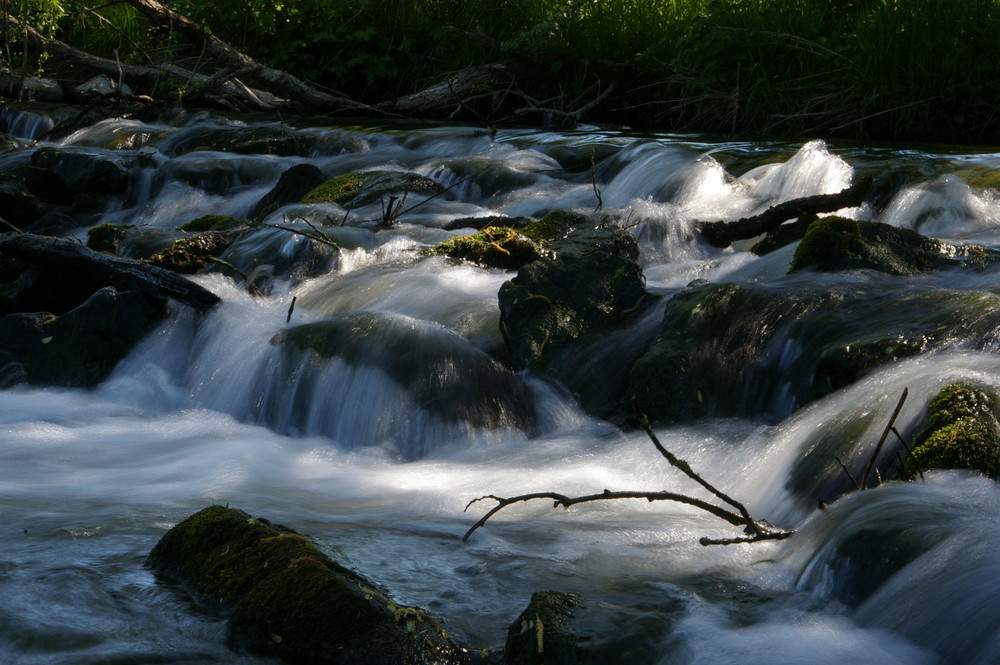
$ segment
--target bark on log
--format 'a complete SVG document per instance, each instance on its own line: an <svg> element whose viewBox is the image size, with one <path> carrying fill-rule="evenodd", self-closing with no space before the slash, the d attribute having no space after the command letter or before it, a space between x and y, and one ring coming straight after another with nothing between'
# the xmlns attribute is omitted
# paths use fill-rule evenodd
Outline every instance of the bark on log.
<svg viewBox="0 0 1000 665"><path fill-rule="evenodd" d="M201 311L207 310L220 302L220 298L206 289L170 271L136 261L94 251L73 241L29 234L5 233L0 235L0 254L25 261L46 270L64 274L66 280L94 282L98 287L112 286L120 291L137 290L153 291Z"/></svg>
<svg viewBox="0 0 1000 665"><path fill-rule="evenodd" d="M774 230L788 220L807 215L833 212L845 208L855 207L862 204L872 183L872 176L865 176L849 187L837 193L804 197L778 204L757 215L732 222L714 222L700 223L699 228L704 238L712 245L723 248L728 247L733 241L749 239Z"/></svg>

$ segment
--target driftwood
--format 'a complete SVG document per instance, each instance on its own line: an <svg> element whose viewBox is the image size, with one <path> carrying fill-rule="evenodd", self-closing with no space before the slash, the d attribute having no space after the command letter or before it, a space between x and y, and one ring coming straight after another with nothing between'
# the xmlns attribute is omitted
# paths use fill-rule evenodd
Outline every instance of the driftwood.
<svg viewBox="0 0 1000 665"><path fill-rule="evenodd" d="M824 213L834 212L841 209L859 206L863 203L872 183L872 176L865 176L849 187L837 193L803 197L772 206L763 213L731 222L716 222L700 223L699 228L705 240L717 247L728 247L733 241L750 239L775 230L787 220Z"/></svg>
<svg viewBox="0 0 1000 665"><path fill-rule="evenodd" d="M220 298L206 289L170 271L136 261L94 251L81 244L68 240L29 234L11 233L0 234L0 254L30 263L42 269L63 275L70 283L93 282L97 287L112 286L119 290L151 291L180 302L200 311L207 310L220 302Z"/></svg>

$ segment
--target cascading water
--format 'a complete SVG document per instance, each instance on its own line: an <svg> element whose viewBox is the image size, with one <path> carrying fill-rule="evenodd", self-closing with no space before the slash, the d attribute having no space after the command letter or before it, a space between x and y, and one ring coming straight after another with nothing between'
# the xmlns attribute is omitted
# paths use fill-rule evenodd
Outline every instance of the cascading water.
<svg viewBox="0 0 1000 665"><path fill-rule="evenodd" d="M58 145L145 158L131 173L129 193L98 220L138 225L155 236L204 214L246 215L288 167L313 163L329 178L355 169L405 170L432 177L448 189L379 229L383 206L291 205L269 213L268 223L304 225L336 220L337 255L314 257L306 274L274 268L266 296L251 296L222 273L195 277L224 301L201 318L181 305L93 390L14 388L0 394L0 661L20 664L189 662L266 663L224 648L224 623L199 611L180 592L157 583L142 562L168 527L207 504L226 503L299 530L405 602L426 607L470 646L494 651L534 590L578 591L595 607L593 644L612 662L685 663L994 663L1000 656L1000 614L990 608L1000 566L996 484L963 472L931 472L922 483L892 485L838 499L829 480L835 454L847 462L866 458L905 386L911 395L896 428L910 433L938 387L958 378L1000 388L1000 359L993 339L952 340L936 350L885 367L800 409L778 386L763 418L727 418L656 429L665 445L760 517L801 531L787 541L712 548L698 546L700 536L733 537L733 529L704 513L678 504L595 503L559 512L540 502L506 509L464 544L460 537L481 513L464 507L471 498L552 490L571 495L611 490L668 490L702 496L658 455L643 432L625 431L583 414L559 386L503 367L496 291L514 274L419 255L419 250L462 231L444 230L452 220L573 208L618 213L639 241L648 290L669 297L694 279L778 288L988 291L997 289L997 269L902 278L787 272L790 248L761 258L739 250L718 251L697 241L694 222L738 218L795 197L840 191L860 172L918 163L927 175L900 188L882 210L844 211L951 239L997 245L997 192L967 185L958 175L968 158L1000 169L1000 157L772 143L729 143L682 136L636 137L594 128L565 133L449 127L285 127L311 149L295 157L181 150L201 132L231 127L226 121L200 115L158 125L110 120L73 134ZM264 249L292 264L303 260L303 236L277 230L230 249L229 263L247 266ZM781 336L766 356L779 373L802 352L803 341ZM4 114L7 131L27 140L39 134L43 116ZM22 160L34 147L0 157ZM326 358L316 338L338 350ZM299 348L282 343L299 334Z"/></svg>

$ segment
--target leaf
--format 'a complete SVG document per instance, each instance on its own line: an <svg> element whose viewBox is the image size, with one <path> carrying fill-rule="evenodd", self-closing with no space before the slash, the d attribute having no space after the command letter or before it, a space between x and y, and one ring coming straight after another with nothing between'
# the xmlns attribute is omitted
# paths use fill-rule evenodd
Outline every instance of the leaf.
<svg viewBox="0 0 1000 665"><path fill-rule="evenodd" d="M42 337L41 342L43 344L49 344L53 339L52 335L47 337L43 338Z"/></svg>

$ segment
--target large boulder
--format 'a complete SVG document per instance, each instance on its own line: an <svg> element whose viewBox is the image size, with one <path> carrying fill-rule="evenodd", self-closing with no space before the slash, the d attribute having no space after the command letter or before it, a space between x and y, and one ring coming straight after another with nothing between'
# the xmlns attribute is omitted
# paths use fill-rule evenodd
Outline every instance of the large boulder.
<svg viewBox="0 0 1000 665"><path fill-rule="evenodd" d="M1000 323L1000 296L987 291L903 290L872 289L861 291L847 285L821 290L803 289L795 290L731 284L703 284L675 294L668 303L652 344L629 371L628 396L638 409L656 422L684 422L703 417L759 417L764 413L778 421L806 403L851 384L882 365L938 348L960 338L985 348L991 342Z"/></svg>
<svg viewBox="0 0 1000 665"><path fill-rule="evenodd" d="M442 255L470 262L486 267L498 268L504 270L516 269L549 254L540 244L510 227L498 226L488 226L476 234L453 237L425 251L429 255Z"/></svg>
<svg viewBox="0 0 1000 665"><path fill-rule="evenodd" d="M428 196L441 194L445 188L429 177L410 172L399 171L373 170L351 172L324 182L305 194L301 199L301 203L312 204L332 202L347 207L358 207L395 197L398 199L409 193Z"/></svg>
<svg viewBox="0 0 1000 665"><path fill-rule="evenodd" d="M229 646L277 657L289 662L319 665L386 665L392 663L415 665L464 665L472 662L464 649L451 640L439 623L422 609L395 603L372 582L332 560L306 538L291 530L232 508L213 505L183 520L162 537L147 558L151 567L159 576L184 588L210 610L229 617Z"/></svg>

